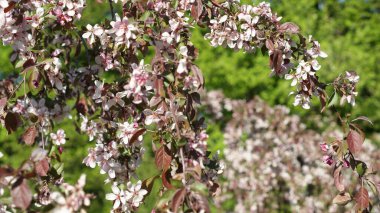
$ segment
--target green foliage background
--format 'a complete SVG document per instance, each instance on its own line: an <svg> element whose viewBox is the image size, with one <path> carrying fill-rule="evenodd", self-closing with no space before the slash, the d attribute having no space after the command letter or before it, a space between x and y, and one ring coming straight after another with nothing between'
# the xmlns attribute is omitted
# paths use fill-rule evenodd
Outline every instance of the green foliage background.
<svg viewBox="0 0 380 213"><path fill-rule="evenodd" d="M300 26L304 35L312 35L319 40L324 51L328 53L329 57L321 61L322 69L318 72L323 81L331 81L341 73L347 70L355 70L360 74L359 91L359 96L357 100L357 106L353 108L353 115L366 115L375 123L374 127L366 129L366 133L375 133L380 131L380 89L380 61L380 1L376 0L272 0L271 3L274 11L283 16L283 20L294 22ZM246 54L220 48L211 48L203 38L204 30L199 29L194 32L192 39L194 43L199 49L200 54L197 63L201 68L205 76L207 89L222 89L228 97L248 99L257 95L272 105L279 104L287 105L293 113L302 115L303 121L314 127L314 121L309 119L311 114L318 114L320 109L316 107L308 111L302 110L292 106L293 97L287 95L292 89L289 81L269 77L268 57L258 54ZM81 173L86 173L88 184L85 189L95 194L97 198L92 203L91 212L108 212L111 206L110 202L104 200L105 194L109 191L109 187L103 184L104 177L99 174L99 169L88 169L81 163L92 143L88 143L86 135L79 135L74 129L72 122L68 120L61 124L59 128L64 128L70 140L66 143L63 158L65 165L65 180L73 184ZM10 164L17 167L31 149L18 143L21 132L11 135L7 135L4 129L0 129L0 149L6 156L0 160L0 164ZM106 16L109 20L111 15L107 3L100 4L93 0L88 0L88 6L85 10L80 24L92 24L100 22ZM13 72L13 67L8 60L11 49L0 46L0 79ZM223 136L218 126L210 126L210 150L215 151L223 148ZM157 173L151 163L153 158L153 153L149 148L144 158L143 169L139 173L141 180L150 177ZM153 191L140 212L148 212L150 208L157 201ZM346 106L343 111L352 110ZM322 128L328 128L328 122ZM151 142L146 140L148 148ZM241 1L249 4L251 1Z"/></svg>

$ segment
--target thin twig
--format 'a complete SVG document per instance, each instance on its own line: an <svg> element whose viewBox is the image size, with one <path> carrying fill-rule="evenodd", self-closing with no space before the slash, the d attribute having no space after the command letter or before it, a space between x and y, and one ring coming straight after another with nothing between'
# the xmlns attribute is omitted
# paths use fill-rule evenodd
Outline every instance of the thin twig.
<svg viewBox="0 0 380 213"><path fill-rule="evenodd" d="M44 151L45 149L45 144L44 135L43 137L44 133L42 129L42 128L41 126L40 130L42 134L41 133L42 141L42 145Z"/></svg>
<svg viewBox="0 0 380 213"><path fill-rule="evenodd" d="M181 146L180 151L180 155L182 163L183 171L183 177L182 182L184 185L185 187L186 185L186 170L184 158L183 153L183 149Z"/></svg>
<svg viewBox="0 0 380 213"><path fill-rule="evenodd" d="M24 76L21 82L20 82L12 92L9 97L9 99L13 98L14 94L15 95L17 91L20 87L25 81L25 77ZM25 84L24 87L25 89Z"/></svg>

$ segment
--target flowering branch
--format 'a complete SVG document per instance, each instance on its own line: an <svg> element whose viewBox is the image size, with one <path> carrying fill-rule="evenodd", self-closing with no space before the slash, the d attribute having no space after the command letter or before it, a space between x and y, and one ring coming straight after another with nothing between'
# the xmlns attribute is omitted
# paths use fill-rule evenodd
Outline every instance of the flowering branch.
<svg viewBox="0 0 380 213"><path fill-rule="evenodd" d="M210 40L212 46L223 46L248 52L260 50L268 53L272 74L293 81L295 99L294 104L309 109L312 97L318 97L321 101L323 110L327 104L326 84L320 83L316 73L321 67L316 59L328 57L320 48L319 43L311 38L307 39L300 34L298 26L292 23L280 23L281 18L272 12L267 2L256 6L239 4L232 0L220 4L213 1L169 1L165 0L141 2L137 1L121 1L123 8L122 18L112 10L117 0L109 1L112 17L112 22L105 21L94 25L86 25L86 32L79 38L75 36L79 30L75 22L80 19L85 5L84 0L50 1L0 1L0 38L4 44L14 47L11 59L19 73L25 75L28 88L23 95L10 96L19 76L11 77L1 82L0 120L10 134L20 127L26 128L22 138L26 145L41 147L50 153L38 167L44 167L43 173L28 175L9 174L20 181L21 191L28 191L22 179L38 179L42 174L51 177L47 187L62 177L63 166L59 159L67 140L64 129L55 128L63 118L72 118L72 110L76 111L76 120L81 120L80 131L89 136L89 142L94 143L82 163L91 168L99 167L112 191L105 198L113 202L113 211L135 211L143 202L158 176L162 181L161 194L168 193L173 197L155 208L176 212L180 206L196 211L209 211L205 194L213 195L218 187L217 179L223 168L216 156L211 156L207 148L207 137L204 120L198 111L204 81L201 71L194 63L198 55L197 50L190 41L191 31L197 24L207 26L210 31L205 38ZM352 120L345 123L351 130L346 138L332 142L340 163L353 160L356 169L360 162L352 157L359 151L364 140L357 125ZM155 147L155 164L160 171L160 175L142 180L136 174L145 151L142 138L149 133ZM340 76L332 83L335 93L354 106L355 88L359 78L354 72L347 72L345 76ZM89 66L74 65L70 63L72 49L76 49L75 57L80 56L82 42L85 46ZM15 206L24 209L31 208L31 199L12 199ZM368 208L364 199L366 192L362 187L357 201L362 209ZM362 182L368 173L358 173ZM182 181L185 185L178 188L175 181ZM45 202L32 200L42 207ZM108 73L117 77L113 79L108 79ZM154 55L153 60L148 60L148 55ZM75 102L74 106L67 105L71 101ZM206 190L194 190L199 187ZM342 168L338 162L337 169Z"/></svg>

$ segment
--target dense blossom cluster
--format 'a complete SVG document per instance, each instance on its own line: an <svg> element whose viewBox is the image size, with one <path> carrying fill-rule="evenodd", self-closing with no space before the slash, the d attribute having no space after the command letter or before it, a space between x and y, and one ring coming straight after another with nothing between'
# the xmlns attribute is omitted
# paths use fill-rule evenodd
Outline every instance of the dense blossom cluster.
<svg viewBox="0 0 380 213"><path fill-rule="evenodd" d="M232 1L227 1L219 6L226 9L229 12L221 13L214 19L210 20L210 26L211 32L205 35L205 38L210 39L212 46L225 46L237 50L243 50L247 52L262 50L268 50L273 75L283 76L288 80L292 80L291 86L296 86L296 91L290 93L295 95L294 106L299 105L306 109L310 109L311 100L313 96L324 98L323 89L323 85L317 79L316 72L322 68L317 58L326 58L327 54L321 50L319 42L315 40L310 36L306 38L299 34L299 27L292 23L280 23L281 18L272 12L269 3L263 2L256 6L246 5L239 5ZM356 81L351 81L353 90L347 90L345 95L341 99L350 98L356 95L355 90ZM351 99L347 101L354 105ZM298 34L298 37L293 36Z"/></svg>
<svg viewBox="0 0 380 213"><path fill-rule="evenodd" d="M10 60L14 63L17 73L0 82L0 121L10 134L20 127L26 128L21 140L28 146L36 145L46 154L29 168L36 171L30 175L26 173L12 173L21 184L8 183L8 187L15 193L29 189L25 180L48 176L46 187L36 189L37 194L44 194L47 188L62 178L63 165L60 156L69 141L64 130L59 128L59 121L65 118L71 119L82 133L88 135L89 142L94 144L82 162L90 168L99 167L102 174L107 174L106 182L114 192L106 197L113 202L113 211L135 211L150 191L155 180L161 178L163 185L159 193L173 193L172 199L158 205L157 209L176 212L181 204L194 211L209 211L205 196L214 194L218 187L217 178L222 172L223 166L216 156L211 156L207 149L207 135L204 120L197 109L200 102L200 91L204 86L204 80L201 72L194 62L199 52L190 41L191 29L197 25L208 26L210 31L205 37L214 46L220 45L249 52L260 49L269 53L272 73L293 80L293 85L297 85L295 105L301 105L305 108L309 108L310 99L315 95L320 97L322 105L326 104L324 85L317 80L316 71L320 69L317 58L327 56L320 48L318 41L304 38L295 24L282 22L271 10L268 3L262 3L256 6L240 5L238 1L230 0L220 4L214 1L188 0L174 1L165 0L153 1L109 1L112 19L93 25L78 27L76 21L80 19L85 4L84 0L66 0L62 1L44 0L24 1L14 0L6 1L2 0L0 6L0 38L4 45L12 45L13 51ZM160 173L151 178L137 176L136 172L144 155L143 138L146 134L150 136L155 154L155 163ZM339 77L333 84L337 94L354 104L355 88L358 79L352 71L343 78ZM31 199L19 200L13 197L15 206L25 210L31 207ZM34 202L44 209L50 195ZM88 204L87 197L81 193L65 200L70 203L78 196L85 197L83 203ZM115 3L123 6L120 15L112 10ZM208 192L194 190L200 184ZM293 39L298 34L299 40ZM0 173L7 173L6 168ZM178 180L181 184L174 184Z"/></svg>
<svg viewBox="0 0 380 213"><path fill-rule="evenodd" d="M278 211L289 208L295 212L335 212L339 211L339 206L333 204L332 196L335 192L334 187L327 187L330 183L331 162L324 162L324 153L330 153L330 146L325 143L325 137L316 132L305 129L305 125L301 123L299 117L289 115L289 109L282 106L270 107L258 98L249 101L241 100L232 100L224 97L220 91L211 91L204 97L207 112L212 116L214 122L226 122L219 114L231 111L232 116L225 126L224 131L224 141L225 147L224 152L226 169L223 175L227 180L222 187L222 191L216 200L219 205L228 200L236 201L234 212L269 212L273 210ZM366 161L373 160L373 167L380 159L380 152L368 142L365 147L365 155L360 155L359 159ZM347 173L344 177L346 183L354 182L354 177ZM380 180L379 176L374 176L372 180L377 184ZM379 211L378 206L374 203L374 211ZM347 205L345 211L351 209L353 205ZM338 133L332 132L326 134L331 136ZM375 194L371 194L371 196L377 200ZM348 170L349 164L343 169Z"/></svg>

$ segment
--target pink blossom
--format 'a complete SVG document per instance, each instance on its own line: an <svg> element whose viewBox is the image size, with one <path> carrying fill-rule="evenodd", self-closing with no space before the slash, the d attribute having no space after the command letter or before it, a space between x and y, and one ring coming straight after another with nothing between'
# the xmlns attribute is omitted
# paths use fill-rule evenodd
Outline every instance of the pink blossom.
<svg viewBox="0 0 380 213"><path fill-rule="evenodd" d="M329 147L326 143L322 143L321 142L320 147L323 152L327 152L329 148Z"/></svg>
<svg viewBox="0 0 380 213"><path fill-rule="evenodd" d="M65 133L63 129L59 129L56 134L54 133L50 133L50 136L52 140L54 145L60 146L66 143L66 138L64 137L66 137Z"/></svg>

